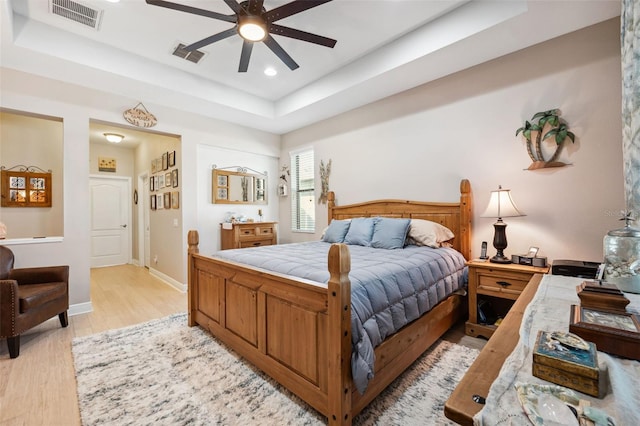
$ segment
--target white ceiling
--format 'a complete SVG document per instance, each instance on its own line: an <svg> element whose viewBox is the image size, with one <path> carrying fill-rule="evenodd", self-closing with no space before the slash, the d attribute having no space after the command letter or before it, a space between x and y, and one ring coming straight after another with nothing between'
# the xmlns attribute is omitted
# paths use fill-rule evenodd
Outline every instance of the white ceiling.
<svg viewBox="0 0 640 426"><path fill-rule="evenodd" d="M118 4L102 0L73 0L103 13L98 30L50 13L50 0L3 0L1 4L2 52L0 58L2 66L128 97L143 104L153 112L154 106L175 108L275 133L285 133L500 56L619 15L620 0L566 1L484 0L335 0L281 20L279 24L336 39L338 44L333 49L279 36L273 36L301 67L291 72L262 42L254 47L247 73L237 73L242 41L237 35L202 48L206 55L197 65L171 54L178 43L189 44L229 28L232 24L204 17L150 5L141 0L121 0ZM226 14L233 12L222 0L174 0L179 3ZM286 3L290 0L264 0L267 11ZM268 65L277 69L279 75L268 78L263 72ZM123 110L134 105L123 105Z"/></svg>

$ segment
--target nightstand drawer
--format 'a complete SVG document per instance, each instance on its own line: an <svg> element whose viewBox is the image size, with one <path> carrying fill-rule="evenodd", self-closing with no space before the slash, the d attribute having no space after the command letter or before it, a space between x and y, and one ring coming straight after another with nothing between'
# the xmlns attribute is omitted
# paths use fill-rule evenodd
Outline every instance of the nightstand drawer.
<svg viewBox="0 0 640 426"><path fill-rule="evenodd" d="M511 276L507 275L503 276L478 274L478 285L477 289L478 293L490 294L503 293L505 296L510 294L515 296L519 295L526 286L530 277L526 278L522 278L518 276Z"/></svg>

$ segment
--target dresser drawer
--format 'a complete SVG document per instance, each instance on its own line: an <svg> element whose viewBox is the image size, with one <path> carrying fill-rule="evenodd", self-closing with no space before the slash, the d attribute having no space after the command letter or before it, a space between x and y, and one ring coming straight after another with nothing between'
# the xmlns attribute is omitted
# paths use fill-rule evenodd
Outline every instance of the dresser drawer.
<svg viewBox="0 0 640 426"><path fill-rule="evenodd" d="M478 283L477 292L481 294L492 295L500 295L501 297L516 298L526 286L531 277L531 274L512 274L504 273L498 274L484 273L480 272L478 275Z"/></svg>
<svg viewBox="0 0 640 426"><path fill-rule="evenodd" d="M270 238L268 239L253 240L247 241L240 241L240 248L244 248L255 247L273 245L273 240Z"/></svg>
<svg viewBox="0 0 640 426"><path fill-rule="evenodd" d="M238 229L239 237L240 240L254 239L257 237L267 237L271 238L274 234L273 226L244 226Z"/></svg>

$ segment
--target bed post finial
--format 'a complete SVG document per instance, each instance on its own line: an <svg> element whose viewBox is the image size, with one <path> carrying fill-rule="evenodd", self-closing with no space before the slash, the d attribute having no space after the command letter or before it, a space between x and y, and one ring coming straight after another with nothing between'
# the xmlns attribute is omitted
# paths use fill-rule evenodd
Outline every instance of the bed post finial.
<svg viewBox="0 0 640 426"><path fill-rule="evenodd" d="M199 235L197 230L190 230L187 237L188 241L188 253L199 253L199 247L198 249L199 241Z"/></svg>
<svg viewBox="0 0 640 426"><path fill-rule="evenodd" d="M344 244L332 244L329 251L328 262L330 277L328 284L328 325L327 329L328 343L328 420L330 425L350 425L352 421L351 415L352 409L351 383L350 379L351 369L351 288L349 279L350 263L350 255L348 247Z"/></svg>

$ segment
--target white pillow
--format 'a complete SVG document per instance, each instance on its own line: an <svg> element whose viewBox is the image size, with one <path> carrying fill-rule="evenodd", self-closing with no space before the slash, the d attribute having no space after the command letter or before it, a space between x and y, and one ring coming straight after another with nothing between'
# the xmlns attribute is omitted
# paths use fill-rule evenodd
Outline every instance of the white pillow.
<svg viewBox="0 0 640 426"><path fill-rule="evenodd" d="M411 240L410 242L419 246L427 246L437 248L444 242L454 238L454 234L451 230L444 226L435 222L421 219L412 219L409 227L408 236Z"/></svg>

